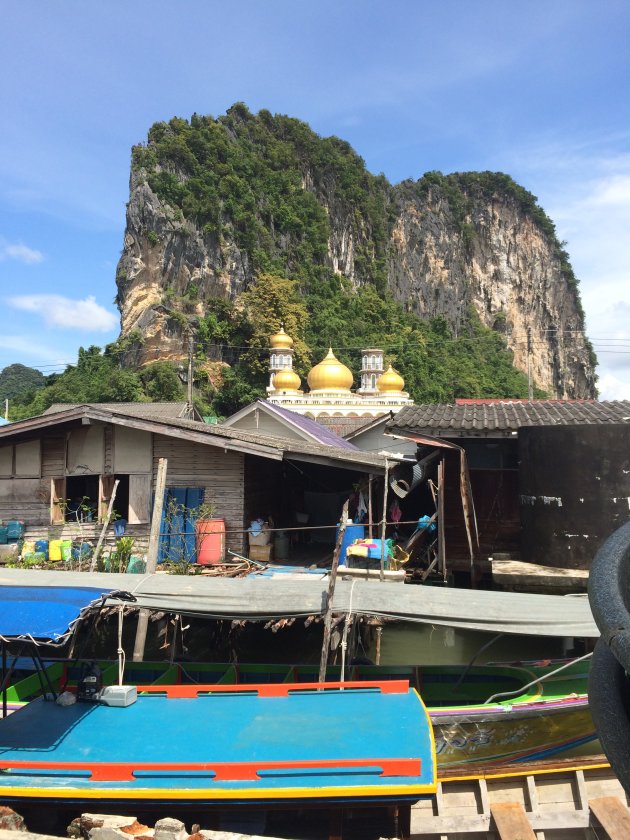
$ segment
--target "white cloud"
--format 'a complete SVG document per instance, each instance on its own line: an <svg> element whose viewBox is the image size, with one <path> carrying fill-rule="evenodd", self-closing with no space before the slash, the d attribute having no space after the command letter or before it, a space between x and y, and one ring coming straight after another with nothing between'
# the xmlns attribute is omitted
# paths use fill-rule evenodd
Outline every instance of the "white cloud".
<svg viewBox="0 0 630 840"><path fill-rule="evenodd" d="M630 240L627 234L630 223L630 155L625 152L630 136L591 137L571 145L552 142L518 152L515 169L520 169L520 180L528 185L539 197L541 204L556 224L559 238L566 241L573 269L580 282L580 293L586 316L587 333L598 357L598 388L601 399L630 399Z"/></svg>
<svg viewBox="0 0 630 840"><path fill-rule="evenodd" d="M106 332L114 329L118 322L116 315L98 304L93 296L89 296L82 300L73 300L60 295L44 294L34 294L10 297L8 300L9 305L15 308L40 315L48 326L86 331Z"/></svg>
<svg viewBox="0 0 630 840"><path fill-rule="evenodd" d="M12 259L27 264L34 264L41 263L44 258L43 254L38 250L29 247L21 243L9 243L0 238L0 261L7 259Z"/></svg>
<svg viewBox="0 0 630 840"><path fill-rule="evenodd" d="M630 400L630 378L621 379L609 372L602 376L598 382L598 386L600 393L600 399L605 400Z"/></svg>

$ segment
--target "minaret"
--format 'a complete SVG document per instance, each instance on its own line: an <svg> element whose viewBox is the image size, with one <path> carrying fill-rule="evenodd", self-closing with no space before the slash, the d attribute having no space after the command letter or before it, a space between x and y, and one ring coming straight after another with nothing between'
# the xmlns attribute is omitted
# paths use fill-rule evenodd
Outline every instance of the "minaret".
<svg viewBox="0 0 630 840"><path fill-rule="evenodd" d="M281 372L288 372L288 376L285 385L290 386L292 383L292 389L298 389L300 384L299 377L292 372L294 351L293 346L293 339L284 331L283 324L278 332L270 337L270 351L269 374L270 372L269 384L267 388L267 394L272 394L279 390L285 390L281 387L277 388L278 383L274 384L274 379L275 375ZM294 380L298 380L296 385Z"/></svg>
<svg viewBox="0 0 630 840"><path fill-rule="evenodd" d="M378 394L377 382L383 371L383 350L379 349L365 349L361 351L362 353L362 364L360 376L361 386L356 392L362 396L373 396Z"/></svg>

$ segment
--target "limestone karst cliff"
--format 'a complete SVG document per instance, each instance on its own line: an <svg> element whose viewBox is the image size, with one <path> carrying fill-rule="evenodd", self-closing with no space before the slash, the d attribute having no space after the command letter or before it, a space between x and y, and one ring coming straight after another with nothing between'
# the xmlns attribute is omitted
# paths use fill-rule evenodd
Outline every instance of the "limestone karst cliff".
<svg viewBox="0 0 630 840"><path fill-rule="evenodd" d="M503 334L514 355L514 364L523 371L530 363L536 387L560 398L589 398L595 395L594 353L584 335L584 320L576 280L553 225L530 194L502 173L427 174L418 181L392 185L382 176L372 176L348 144L336 138L319 138L303 122L262 111L255 116L238 104L221 118L199 117L154 125L146 144L134 148L124 245L116 276L122 342L134 346L133 363L185 357L185 333L218 297L235 301L261 271L294 277L307 287L327 272L342 276L350 289L372 284L381 294L390 294L407 310L425 318L443 316L456 333L475 311L482 324Z"/></svg>

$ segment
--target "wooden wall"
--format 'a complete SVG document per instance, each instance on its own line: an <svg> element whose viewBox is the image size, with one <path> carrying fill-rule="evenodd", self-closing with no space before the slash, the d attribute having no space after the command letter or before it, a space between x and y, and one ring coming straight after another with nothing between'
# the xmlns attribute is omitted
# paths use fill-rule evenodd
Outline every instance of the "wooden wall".
<svg viewBox="0 0 630 840"><path fill-rule="evenodd" d="M244 483L244 455L218 447L208 446L162 435L153 435L152 487L154 491L159 457L168 458L167 487L204 487L206 500L214 502L217 507L216 517L226 521L227 547L239 553L245 548ZM50 497L51 479L64 476L66 457L66 434L53 433L42 437L42 461L40 478L14 478L0 479L0 518L5 522L10 519L25 520L27 539L83 539L96 542L102 526L97 523L50 525ZM147 548L150 523L127 525L126 534L136 539L135 553L143 553ZM106 473L113 469L111 430L106 429L104 439L104 468ZM114 545L114 535L110 527L105 544Z"/></svg>
<svg viewBox="0 0 630 840"><path fill-rule="evenodd" d="M240 453L160 435L154 435L153 455L154 459L153 481L155 486L158 460L163 457L168 459L167 476L166 483L167 487L205 487L205 500L214 502L217 508L216 517L225 519L227 536L226 541L227 547L241 554L244 547L244 456Z"/></svg>

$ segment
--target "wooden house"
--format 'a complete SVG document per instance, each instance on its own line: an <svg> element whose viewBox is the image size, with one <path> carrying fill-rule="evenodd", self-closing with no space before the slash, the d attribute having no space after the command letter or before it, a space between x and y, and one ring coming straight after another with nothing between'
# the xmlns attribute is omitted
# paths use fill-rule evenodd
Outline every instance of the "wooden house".
<svg viewBox="0 0 630 840"><path fill-rule="evenodd" d="M272 517L278 526L293 526L297 513L303 511L310 490L337 500L348 494L362 474L381 475L385 461L377 455L363 453L358 450L208 424L186 417L183 403L57 405L39 416L0 427L0 520L24 520L28 538L94 539L108 508L115 480L119 480L114 507L118 516L127 521L126 533L134 538L140 552L147 544L158 461L167 458L166 490L177 490L180 498L214 503L216 517L225 521L227 548L240 553L246 548L246 532L251 519ZM341 504L328 508L336 514L330 526L338 522Z"/></svg>
<svg viewBox="0 0 630 840"><path fill-rule="evenodd" d="M460 400L448 405L418 405L405 407L386 424L387 435L417 443L419 458L438 450L435 437L447 444L439 456L444 465L444 509L442 535L447 556L452 560L468 561L470 551L462 512L461 453L465 455L479 541L476 551L479 559L504 555L540 565L568 569L587 569L594 553L606 537L630 517L630 401L490 400ZM436 509L424 486L406 501L431 513Z"/></svg>

